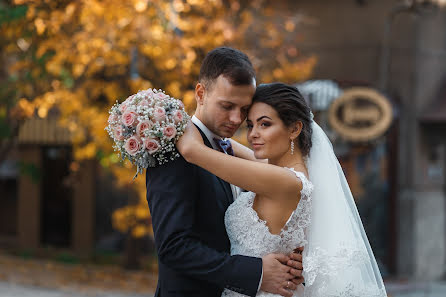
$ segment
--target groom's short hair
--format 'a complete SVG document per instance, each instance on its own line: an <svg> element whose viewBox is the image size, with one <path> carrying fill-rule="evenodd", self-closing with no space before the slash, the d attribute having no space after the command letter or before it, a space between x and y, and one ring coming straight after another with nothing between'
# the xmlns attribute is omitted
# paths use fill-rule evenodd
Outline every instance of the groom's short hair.
<svg viewBox="0 0 446 297"><path fill-rule="evenodd" d="M255 75L255 71L252 64L247 55L240 51L229 47L218 47L207 53L207 54L202 63L199 76L199 82L205 85L205 87L210 88L215 80L221 75L228 79L232 85L248 85L252 84L256 77Z"/></svg>

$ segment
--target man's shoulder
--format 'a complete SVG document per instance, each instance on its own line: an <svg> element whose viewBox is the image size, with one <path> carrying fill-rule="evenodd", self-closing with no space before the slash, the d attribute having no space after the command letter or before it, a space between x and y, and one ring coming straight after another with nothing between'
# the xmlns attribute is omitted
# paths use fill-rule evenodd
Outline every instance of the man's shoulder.
<svg viewBox="0 0 446 297"><path fill-rule="evenodd" d="M180 154L180 156L176 158L173 160L168 161L167 163L150 168L147 169L146 172L148 175L171 174L174 172L181 172L187 170L193 170L195 166L194 164L187 162Z"/></svg>
<svg viewBox="0 0 446 297"><path fill-rule="evenodd" d="M186 162L183 157L179 157L179 158L157 167L149 168L146 171L146 177L145 181L147 190L151 192L152 191L157 191L160 189L168 189L172 187L177 187L181 188L186 186L189 187L194 186L196 178L196 170L193 164Z"/></svg>

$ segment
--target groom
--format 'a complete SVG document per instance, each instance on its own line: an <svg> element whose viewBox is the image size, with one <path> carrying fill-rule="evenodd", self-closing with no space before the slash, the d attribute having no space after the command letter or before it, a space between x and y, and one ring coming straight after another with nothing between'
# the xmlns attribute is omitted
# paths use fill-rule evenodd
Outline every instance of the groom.
<svg viewBox="0 0 446 297"><path fill-rule="evenodd" d="M289 257L281 254L272 254L259 258L237 255L230 256L230 243L225 229L224 220L225 212L238 193L236 188L205 170L187 162L181 157L165 165L147 170L146 178L147 198L152 218L155 242L159 261L159 278L155 297L187 296L220 297L224 288L252 297L260 290L291 297L290 289L295 289L297 284L301 283L301 255L293 254ZM192 121L198 127L207 146L221 150L220 139L232 137L246 117L255 89L255 72L249 59L244 53L224 46L213 50L207 54L201 66L199 80L195 90L197 109ZM286 280L294 277L293 281Z"/></svg>

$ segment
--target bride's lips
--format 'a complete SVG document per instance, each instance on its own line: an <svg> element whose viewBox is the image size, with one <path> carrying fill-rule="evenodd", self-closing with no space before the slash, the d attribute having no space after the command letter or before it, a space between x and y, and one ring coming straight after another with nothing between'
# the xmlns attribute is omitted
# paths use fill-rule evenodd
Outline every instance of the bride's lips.
<svg viewBox="0 0 446 297"><path fill-rule="evenodd" d="M263 146L263 144L255 144L253 143L252 145L253 149L257 149Z"/></svg>

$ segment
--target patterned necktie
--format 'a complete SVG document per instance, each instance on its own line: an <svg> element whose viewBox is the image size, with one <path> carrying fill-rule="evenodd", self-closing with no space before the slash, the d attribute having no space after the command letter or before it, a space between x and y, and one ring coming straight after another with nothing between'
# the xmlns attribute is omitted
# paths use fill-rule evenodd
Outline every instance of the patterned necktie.
<svg viewBox="0 0 446 297"><path fill-rule="evenodd" d="M222 152L226 153L226 154L234 156L234 152L233 151L232 146L229 140L217 139L219 138L215 138L213 139L217 146L219 151Z"/></svg>

